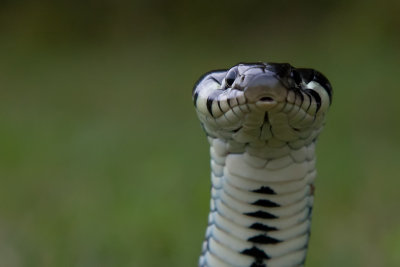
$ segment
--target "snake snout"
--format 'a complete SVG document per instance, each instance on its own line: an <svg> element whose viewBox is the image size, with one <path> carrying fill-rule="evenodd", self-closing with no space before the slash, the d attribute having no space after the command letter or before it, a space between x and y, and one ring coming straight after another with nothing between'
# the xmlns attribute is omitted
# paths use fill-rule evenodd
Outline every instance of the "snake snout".
<svg viewBox="0 0 400 267"><path fill-rule="evenodd" d="M248 101L254 103L275 104L279 102L284 101L287 94L287 90L277 78L272 75L266 73L262 74L256 76L250 80L244 90L244 94Z"/></svg>

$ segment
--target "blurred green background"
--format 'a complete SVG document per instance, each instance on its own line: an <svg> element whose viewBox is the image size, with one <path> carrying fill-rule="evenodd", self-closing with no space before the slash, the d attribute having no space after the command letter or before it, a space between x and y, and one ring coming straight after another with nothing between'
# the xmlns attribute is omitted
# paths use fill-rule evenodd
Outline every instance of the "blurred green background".
<svg viewBox="0 0 400 267"><path fill-rule="evenodd" d="M0 7L0 267L35 266L196 266L206 226L209 201L209 167L208 144L196 118L191 99L192 86L201 74L214 68L226 68L242 61L274 61L318 69L329 78L334 88L334 99L327 126L320 139L318 147L318 179L311 240L307 266L400 266L400 152L399 99L400 21L398 1L217 1L213 2L144 0L130 1L11 1L2 0Z"/></svg>

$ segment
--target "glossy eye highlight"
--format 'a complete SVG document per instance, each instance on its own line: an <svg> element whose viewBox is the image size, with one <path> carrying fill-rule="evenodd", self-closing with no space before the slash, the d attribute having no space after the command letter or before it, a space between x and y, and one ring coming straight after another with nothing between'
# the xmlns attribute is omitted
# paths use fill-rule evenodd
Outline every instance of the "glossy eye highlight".
<svg viewBox="0 0 400 267"><path fill-rule="evenodd" d="M293 68L290 75L292 79L293 79L296 84L296 85L300 85L302 81L302 79L299 73L299 72L294 69Z"/></svg>

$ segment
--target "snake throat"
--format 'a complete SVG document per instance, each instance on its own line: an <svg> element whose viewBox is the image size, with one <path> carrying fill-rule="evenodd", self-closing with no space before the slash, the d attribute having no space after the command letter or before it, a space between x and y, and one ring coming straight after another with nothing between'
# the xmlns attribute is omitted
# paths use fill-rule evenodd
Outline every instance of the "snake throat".
<svg viewBox="0 0 400 267"><path fill-rule="evenodd" d="M314 195L315 165L315 146L317 138L323 127L326 114L332 101L332 88L327 79L320 73L311 69L295 68L286 63L241 63L227 70L212 71L202 76L195 86L193 92L193 99L200 122L208 137L211 159L211 191L210 210L206 235L199 261L199 267L235 266L239 267L286 266L304 266L309 238Z"/></svg>

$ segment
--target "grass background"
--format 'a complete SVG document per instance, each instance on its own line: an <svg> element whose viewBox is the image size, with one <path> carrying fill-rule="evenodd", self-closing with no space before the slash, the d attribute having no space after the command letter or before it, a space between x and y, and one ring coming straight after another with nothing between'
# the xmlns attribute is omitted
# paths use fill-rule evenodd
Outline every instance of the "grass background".
<svg viewBox="0 0 400 267"><path fill-rule="evenodd" d="M318 143L318 178L311 240L307 266L400 266L399 125L399 76L400 44L398 6L396 1L296 1L236 1L209 3L202 1L43 1L2 1L0 9L0 266L196 266L207 221L209 197L209 169L208 146L195 115L191 99L192 86L201 74L214 68L226 68L242 61L289 62L294 65L317 68L329 78L334 87L334 99L327 126Z"/></svg>

